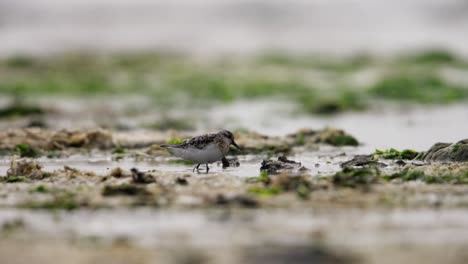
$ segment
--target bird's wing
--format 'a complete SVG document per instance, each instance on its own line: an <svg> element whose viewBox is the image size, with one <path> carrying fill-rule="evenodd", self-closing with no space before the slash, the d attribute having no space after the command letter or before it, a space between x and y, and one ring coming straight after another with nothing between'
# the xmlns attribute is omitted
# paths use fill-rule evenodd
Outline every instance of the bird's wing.
<svg viewBox="0 0 468 264"><path fill-rule="evenodd" d="M194 148L201 149L208 144L213 141L216 135L217 134L206 134L208 135L203 135L191 138L179 144L169 145L161 145L161 147L166 148L172 148L185 149L190 147Z"/></svg>
<svg viewBox="0 0 468 264"><path fill-rule="evenodd" d="M208 135L197 136L199 137L194 137L190 139L183 143L181 144L187 144L190 146L200 149L204 148L206 145L214 141L216 134L206 134Z"/></svg>

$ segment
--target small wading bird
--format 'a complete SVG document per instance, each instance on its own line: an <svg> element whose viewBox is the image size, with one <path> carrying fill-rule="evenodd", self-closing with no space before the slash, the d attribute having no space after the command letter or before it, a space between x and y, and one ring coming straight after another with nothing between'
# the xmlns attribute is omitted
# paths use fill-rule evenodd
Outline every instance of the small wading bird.
<svg viewBox="0 0 468 264"><path fill-rule="evenodd" d="M201 164L206 164L206 170L208 173L209 169L208 164L224 159L230 148L230 144L239 149L241 149L234 140L234 135L229 131L223 130L215 134L208 134L195 137L187 140L180 144L172 145L161 145L162 148L169 150L172 154L185 160L191 161L198 165L194 167L193 171L197 170L198 171Z"/></svg>

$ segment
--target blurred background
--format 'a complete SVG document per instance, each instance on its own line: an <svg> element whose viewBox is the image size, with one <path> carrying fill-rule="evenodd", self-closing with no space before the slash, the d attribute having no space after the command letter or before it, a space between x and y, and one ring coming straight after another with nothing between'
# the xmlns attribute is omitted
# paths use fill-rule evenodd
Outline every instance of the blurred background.
<svg viewBox="0 0 468 264"><path fill-rule="evenodd" d="M464 101L468 96L467 51L468 2L461 0L439 1L435 0L387 1L309 1L295 0L287 2L263 0L247 1L192 1L102 0L98 1L2 0L0 4L0 91L5 112L12 103L17 105L18 100L57 112L68 113L64 118L55 117L50 125L59 128L99 126L119 128L165 127L167 122L198 130L209 131L223 127L234 129L247 128L269 134L284 134L305 126L310 127L338 126L360 136L369 148L400 147L427 148L435 141L454 141L461 137L460 121L468 121ZM70 123L70 113L80 117ZM386 126L374 126L379 122Z"/></svg>
<svg viewBox="0 0 468 264"><path fill-rule="evenodd" d="M0 262L10 263L124 263L364 263L417 263L468 263L467 185L466 163L425 165L415 162L412 171L396 175L413 162L385 160L386 168L374 160L366 161L380 169L350 172L339 166L357 154L386 153L400 159L404 152L420 156L416 151L375 151L393 148L425 151L437 142L457 142L468 136L468 0L169 0L0 0ZM247 151L228 157L241 166L224 169L214 163L209 174L192 174L193 165L175 158L158 146L163 143L177 143L187 137L230 128ZM264 159L275 158L285 151L299 173L274 178L258 171ZM445 147L463 155L462 144ZM16 162L15 155L30 159ZM436 171L446 177L433 177Z"/></svg>
<svg viewBox="0 0 468 264"><path fill-rule="evenodd" d="M468 3L462 0L446 0L375 1L339 0L335 1L315 0L311 1L293 0L286 4L282 1L255 0L249 1L218 0L184 1L115 0L83 1L74 0L64 1L42 0L33 1L21 0L3 0L0 4L2 40L0 46L1 54L8 55L18 53L47 54L73 50L87 50L103 52L119 51L166 50L175 50L190 54L216 55L225 54L250 54L272 48L295 52L307 52L341 54L352 54L356 52L376 52L386 54L401 50L438 47L466 54L468 50L466 43L466 34Z"/></svg>
<svg viewBox="0 0 468 264"><path fill-rule="evenodd" d="M429 147L434 141L454 141L462 137L461 131L466 131L468 112L465 99L468 95L467 52L468 1L441 1L431 0L391 1L306 1L294 0L289 2L264 0L246 1L194 1L102 0L98 1L2 0L0 4L0 90L4 116L42 109L55 114L51 123L45 116L43 123L54 128L107 127L115 129L168 128L210 131L224 127L232 129L251 129L268 134L283 134L305 127L336 126L355 134L372 149L376 147L408 147L422 149ZM70 115L81 117L70 122ZM20 106L27 109L8 109ZM1 126L13 126L10 122Z"/></svg>

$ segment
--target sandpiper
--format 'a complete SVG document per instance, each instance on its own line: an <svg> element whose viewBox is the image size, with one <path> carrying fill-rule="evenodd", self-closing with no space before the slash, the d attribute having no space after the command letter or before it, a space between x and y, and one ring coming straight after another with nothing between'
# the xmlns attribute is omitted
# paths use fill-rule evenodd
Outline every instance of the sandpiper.
<svg viewBox="0 0 468 264"><path fill-rule="evenodd" d="M207 134L191 138L180 144L172 145L161 145L161 147L169 150L172 154L185 160L193 162L197 164L192 171L199 170L200 164L206 164L206 170L208 173L209 169L208 163L211 163L222 160L228 152L231 144L238 149L241 149L234 140L233 134L227 130L223 130L215 134Z"/></svg>

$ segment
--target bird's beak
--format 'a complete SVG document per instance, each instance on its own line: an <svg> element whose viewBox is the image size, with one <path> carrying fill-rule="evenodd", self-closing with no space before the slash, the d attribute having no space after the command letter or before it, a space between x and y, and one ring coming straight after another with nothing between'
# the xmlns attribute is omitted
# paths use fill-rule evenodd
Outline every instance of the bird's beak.
<svg viewBox="0 0 468 264"><path fill-rule="evenodd" d="M239 150L241 150L241 148L237 145L235 141L231 141L233 142L231 144Z"/></svg>

